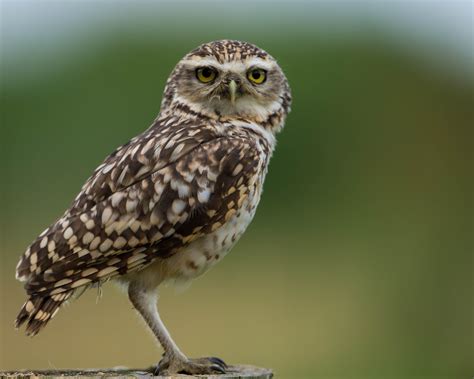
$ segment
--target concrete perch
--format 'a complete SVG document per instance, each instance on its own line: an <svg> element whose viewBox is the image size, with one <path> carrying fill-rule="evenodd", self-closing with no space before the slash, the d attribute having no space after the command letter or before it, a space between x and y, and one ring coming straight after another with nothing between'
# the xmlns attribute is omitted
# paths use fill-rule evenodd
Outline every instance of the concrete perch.
<svg viewBox="0 0 474 379"><path fill-rule="evenodd" d="M116 369L109 369L59 370L32 370L10 371L0 371L0 378L6 378L31 379L35 378L42 379L52 379L69 377L70 378L93 379L105 378L124 379L146 379L150 378L161 379L170 379L174 378L185 379L203 379L207 378L212 379L271 379L273 376L272 370L248 365L236 365L234 366L229 366L229 370L226 374L212 375L185 375L161 376L154 376L151 369L126 369L122 368Z"/></svg>

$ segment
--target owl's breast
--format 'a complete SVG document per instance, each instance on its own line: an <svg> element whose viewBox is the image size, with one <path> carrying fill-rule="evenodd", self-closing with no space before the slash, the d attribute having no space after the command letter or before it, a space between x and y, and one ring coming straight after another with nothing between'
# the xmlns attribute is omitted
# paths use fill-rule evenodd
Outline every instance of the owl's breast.
<svg viewBox="0 0 474 379"><path fill-rule="evenodd" d="M261 196L263 184L266 175L271 152L263 142L257 139L250 150L248 146L242 143L246 155L232 153L227 154L231 159L239 158L231 162L229 174L225 175L220 185L227 186L225 193L218 189L214 196L219 196L219 200L213 200L217 207L201 210L206 216L214 218L201 224L194 224L191 230L201 230L201 236L190 239L186 244L171 245L172 254L165 254L158 256L152 264L139 273L142 280L149 281L157 285L165 281L185 282L203 274L223 258L232 248L244 233L254 216ZM171 243L183 241L182 236L181 239L170 239ZM200 222L201 218L197 215L194 222ZM161 244L162 249L171 247ZM229 184L225 181L230 179Z"/></svg>
<svg viewBox="0 0 474 379"><path fill-rule="evenodd" d="M175 279L180 281L184 281L192 279L203 274L223 258L233 247L243 234L255 215L256 209L259 202L262 188L262 181L258 180L253 189L238 211L221 227L213 232L199 238L188 245L172 256L162 261L163 267L161 272L167 276L162 280Z"/></svg>

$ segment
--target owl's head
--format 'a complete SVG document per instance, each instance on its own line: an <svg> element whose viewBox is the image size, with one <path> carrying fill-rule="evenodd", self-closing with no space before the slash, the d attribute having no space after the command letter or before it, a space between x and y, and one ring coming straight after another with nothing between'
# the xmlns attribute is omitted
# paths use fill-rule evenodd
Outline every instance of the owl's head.
<svg viewBox="0 0 474 379"><path fill-rule="evenodd" d="M175 104L181 104L189 107L191 111L212 117L233 116L250 119L259 122L263 122L276 113L280 113L283 119L289 111L291 95L287 79L274 58L261 49L249 43L231 40L221 40L204 44L189 53L179 62L168 80L163 101L162 108Z"/></svg>

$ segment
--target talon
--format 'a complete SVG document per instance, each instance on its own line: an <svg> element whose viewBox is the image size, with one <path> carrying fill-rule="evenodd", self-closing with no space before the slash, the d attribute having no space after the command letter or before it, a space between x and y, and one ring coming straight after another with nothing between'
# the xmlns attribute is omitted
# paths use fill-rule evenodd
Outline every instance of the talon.
<svg viewBox="0 0 474 379"><path fill-rule="evenodd" d="M158 376L162 375L164 370L158 365L152 370L154 376Z"/></svg>
<svg viewBox="0 0 474 379"><path fill-rule="evenodd" d="M217 357L209 357L208 360L220 366L225 369L229 368L228 367L226 363L221 359Z"/></svg>
<svg viewBox="0 0 474 379"><path fill-rule="evenodd" d="M213 365L209 368L211 368L211 370L215 371L220 374L225 374L226 372L224 368L222 366L218 365Z"/></svg>
<svg viewBox="0 0 474 379"><path fill-rule="evenodd" d="M177 374L200 375L225 374L227 367L226 363L222 360L216 357L212 357L193 359L181 359L174 357L170 357L164 356L154 371L154 375L168 375Z"/></svg>
<svg viewBox="0 0 474 379"><path fill-rule="evenodd" d="M164 354L163 354L162 358L157 365L151 368L151 372L152 371L154 376L159 376L164 374L165 372L169 367L169 361L168 357Z"/></svg>

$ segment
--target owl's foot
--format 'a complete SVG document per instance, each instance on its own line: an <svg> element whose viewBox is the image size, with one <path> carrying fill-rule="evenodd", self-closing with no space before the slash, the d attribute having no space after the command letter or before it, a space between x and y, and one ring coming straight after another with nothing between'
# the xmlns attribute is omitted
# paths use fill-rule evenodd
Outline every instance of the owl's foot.
<svg viewBox="0 0 474 379"><path fill-rule="evenodd" d="M214 357L197 358L195 359L189 358L185 359L174 357L170 358L165 354L156 367L154 374L157 375L185 374L192 375L225 374L228 367L224 361L218 358Z"/></svg>

